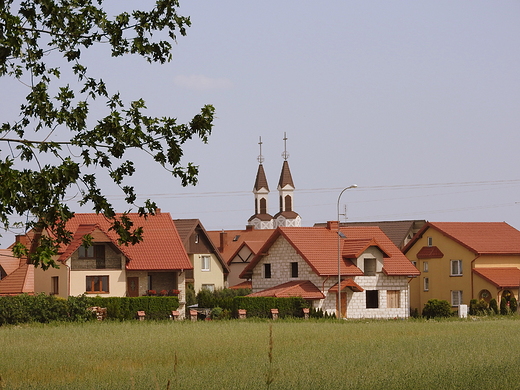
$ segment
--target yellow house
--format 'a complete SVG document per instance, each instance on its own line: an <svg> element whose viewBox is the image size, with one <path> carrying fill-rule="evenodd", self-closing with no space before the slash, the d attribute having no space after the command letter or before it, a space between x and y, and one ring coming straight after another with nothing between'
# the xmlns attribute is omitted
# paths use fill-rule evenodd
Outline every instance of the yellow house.
<svg viewBox="0 0 520 390"><path fill-rule="evenodd" d="M220 253L208 236L206 231L201 223L198 219L175 219L174 222L189 258L194 269L187 271L186 282L193 283L194 290L197 292L204 288L211 291L227 287L227 279L229 272L229 268L223 259Z"/></svg>
<svg viewBox="0 0 520 390"><path fill-rule="evenodd" d="M517 300L520 283L520 232L505 222L428 222L403 249L406 256L421 271L421 275L410 282L410 302L412 310L417 308L420 312L429 299L447 300L455 308L462 304L469 305L471 299L483 299L488 302L494 298L499 304L502 297L516 296Z"/></svg>
<svg viewBox="0 0 520 390"><path fill-rule="evenodd" d="M61 250L56 260L60 267L44 271L40 268L34 269L34 293L42 292L63 297L76 296L83 294L109 297L113 296L120 297L126 296L133 297L144 295L178 295L181 305L180 309L182 313L185 299L185 275L192 267L174 224L170 214L157 210L155 215L144 218L135 213L126 214L132 221L135 227L143 227L143 241L135 245L119 245L117 233L110 229L110 221L101 214L87 213L77 213L66 225L67 229L73 233L72 241ZM92 245L87 247L83 246L83 238L87 235L92 236Z"/></svg>

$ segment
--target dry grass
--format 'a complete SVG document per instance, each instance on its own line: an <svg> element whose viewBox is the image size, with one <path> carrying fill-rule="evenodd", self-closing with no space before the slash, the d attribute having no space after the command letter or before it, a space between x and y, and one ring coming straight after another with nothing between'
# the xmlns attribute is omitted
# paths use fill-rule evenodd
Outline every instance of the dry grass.
<svg viewBox="0 0 520 390"><path fill-rule="evenodd" d="M496 389L515 388L520 381L516 352L520 335L520 321L497 317L489 320L443 321L364 321L346 322L324 321L245 321L181 322L142 322L35 325L0 328L0 389L246 389L418 389Z"/></svg>

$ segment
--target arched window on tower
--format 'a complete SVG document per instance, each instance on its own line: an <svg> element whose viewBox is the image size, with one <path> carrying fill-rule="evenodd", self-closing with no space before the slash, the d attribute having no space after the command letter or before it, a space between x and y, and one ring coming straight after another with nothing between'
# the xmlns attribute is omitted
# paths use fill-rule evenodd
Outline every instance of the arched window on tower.
<svg viewBox="0 0 520 390"><path fill-rule="evenodd" d="M286 195L285 198L285 211L292 211L292 197L290 195Z"/></svg>
<svg viewBox="0 0 520 390"><path fill-rule="evenodd" d="M267 200L265 198L261 198L260 201L260 214L267 214Z"/></svg>

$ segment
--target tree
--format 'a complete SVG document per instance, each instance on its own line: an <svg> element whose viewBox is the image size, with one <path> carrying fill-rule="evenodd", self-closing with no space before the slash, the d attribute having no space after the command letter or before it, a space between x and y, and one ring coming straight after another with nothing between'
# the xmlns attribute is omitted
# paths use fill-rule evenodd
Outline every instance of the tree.
<svg viewBox="0 0 520 390"><path fill-rule="evenodd" d="M150 11L134 10L110 17L103 9L103 0L25 0L14 4L12 0L1 0L0 5L0 78L14 78L27 86L28 93L21 106L18 120L2 122L0 129L1 152L0 159L0 222L6 230L10 228L12 217L26 216L25 231L45 232L31 250L18 243L13 252L19 256L28 255L31 263L44 269L55 265L52 259L61 245L69 243L72 237L65 224L74 214L65 201L68 191L77 187L80 205L88 205L111 220L112 227L119 235L121 243L134 244L142 240L142 228L133 225L126 212L119 217L98 184L92 169L103 170L121 188L130 207L136 207L140 215L154 214L156 206L150 199L138 205L134 187L126 184L137 168L128 156L129 150L139 150L149 155L151 159L168 170L186 186L197 182L198 167L191 163L181 167L182 145L188 140L198 136L205 144L211 132L214 112L212 105L206 105L188 124L178 124L175 118L146 116L146 104L142 99L126 102L119 93L111 93L103 80L92 76L83 61L85 51L101 45L109 45L112 57L135 54L151 63L165 63L172 59L171 51L178 34L184 36L191 23L189 17L179 16L176 9L179 5L177 0L157 0ZM92 108L100 99L106 103L106 113L96 114ZM57 135L67 134L62 141L50 140ZM67 75L74 78L73 84L62 81Z"/></svg>

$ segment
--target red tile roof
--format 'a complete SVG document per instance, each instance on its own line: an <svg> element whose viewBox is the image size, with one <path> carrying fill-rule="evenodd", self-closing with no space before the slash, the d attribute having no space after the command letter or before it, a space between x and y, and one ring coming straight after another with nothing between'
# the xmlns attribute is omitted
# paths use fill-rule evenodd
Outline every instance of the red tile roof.
<svg viewBox="0 0 520 390"><path fill-rule="evenodd" d="M20 265L20 259L17 258L13 256L12 250L8 249L0 249L0 265L6 273L8 275L17 269Z"/></svg>
<svg viewBox="0 0 520 390"><path fill-rule="evenodd" d="M276 229L261 250L239 276L246 277L250 276L253 268L262 259L262 253L266 253L279 236L283 236L319 276L338 275L338 238L337 231L319 227L288 227ZM368 226L361 227L345 227L340 230L348 238L339 240L339 245L350 245L349 240L369 240L365 244L373 239L387 256L384 260L383 271L389 275L398 275L415 276L421 274L383 232L378 227ZM362 271L347 258L343 257L340 262L341 274L348 276L363 275Z"/></svg>
<svg viewBox="0 0 520 390"><path fill-rule="evenodd" d="M31 294L34 293L34 266L31 264L22 263L17 269L0 281L0 295L15 295L25 293Z"/></svg>
<svg viewBox="0 0 520 390"><path fill-rule="evenodd" d="M207 232L214 245L218 248L224 260L227 264L230 264L231 260L236 256L244 243L246 243L250 250L255 254L265 242L269 238L275 229L258 229L250 228L252 229L240 230L214 231L209 231ZM223 245L222 249L221 240Z"/></svg>
<svg viewBox="0 0 520 390"><path fill-rule="evenodd" d="M77 213L72 219L67 222L67 227L74 235L71 243L62 253L59 260L64 261L81 245L83 235L97 231L115 244L129 260L126 266L126 270L168 270L193 269L175 226L169 213L159 212L155 216L150 215L146 218L140 216L136 213L126 214L134 222L134 227L143 227L143 241L135 245L119 245L118 236L114 231L109 229L111 224L103 215L91 213Z"/></svg>
<svg viewBox="0 0 520 390"><path fill-rule="evenodd" d="M487 280L498 288L518 288L520 284L520 269L513 267L497 267L495 268L474 268L473 272Z"/></svg>
<svg viewBox="0 0 520 390"><path fill-rule="evenodd" d="M250 281L245 281L235 285L228 288L233 289L251 289L252 287L252 282Z"/></svg>
<svg viewBox="0 0 520 390"><path fill-rule="evenodd" d="M351 279L341 280L340 290L342 291L347 287L349 287L352 291L357 292L361 292L365 290L361 287ZM332 292L337 293L338 289L338 283L335 283L329 290L329 292Z"/></svg>
<svg viewBox="0 0 520 390"><path fill-rule="evenodd" d="M434 229L442 233L446 236L470 250L476 254L520 254L520 232L505 222L428 222L417 234L412 241L405 246L402 252L406 253L417 240L425 234L428 229Z"/></svg>
<svg viewBox="0 0 520 390"><path fill-rule="evenodd" d="M431 246L431 247L426 246L422 248L421 248L417 254L417 258L420 259L427 259L440 258L444 257L444 255L440 250L439 248L435 246Z"/></svg>
<svg viewBox="0 0 520 390"><path fill-rule="evenodd" d="M323 299L325 298L324 294L310 281L307 280L303 281L293 281L287 282L271 288L254 293L248 295L248 297L277 297L281 298L286 297L301 297L305 299Z"/></svg>

